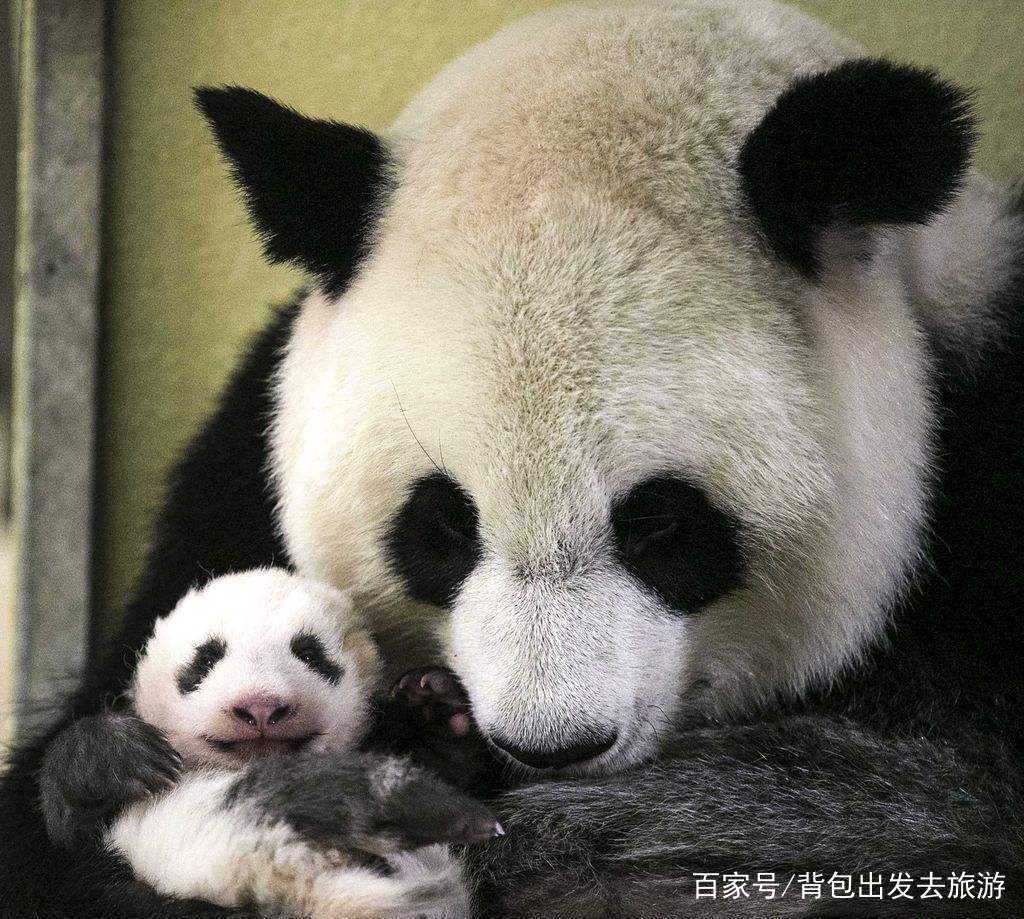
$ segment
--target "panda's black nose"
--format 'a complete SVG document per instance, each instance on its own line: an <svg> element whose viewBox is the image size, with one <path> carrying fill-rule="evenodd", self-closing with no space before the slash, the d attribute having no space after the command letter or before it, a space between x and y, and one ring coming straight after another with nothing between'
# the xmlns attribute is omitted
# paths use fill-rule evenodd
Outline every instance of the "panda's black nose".
<svg viewBox="0 0 1024 919"><path fill-rule="evenodd" d="M617 740L617 734L612 732L604 735L593 735L578 743L560 748L524 747L513 743L495 734L490 735L491 742L518 762L537 769L554 768L561 768L595 758L609 750Z"/></svg>

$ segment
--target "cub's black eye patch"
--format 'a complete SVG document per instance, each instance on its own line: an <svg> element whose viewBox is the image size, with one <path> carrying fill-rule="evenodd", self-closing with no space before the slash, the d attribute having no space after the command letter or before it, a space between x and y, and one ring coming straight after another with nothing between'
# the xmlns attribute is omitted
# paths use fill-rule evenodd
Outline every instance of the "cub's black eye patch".
<svg viewBox="0 0 1024 919"><path fill-rule="evenodd" d="M342 668L330 659L323 644L317 636L311 633L304 632L295 635L291 640L290 647L292 654L314 672L332 684L338 683L344 672Z"/></svg>
<svg viewBox="0 0 1024 919"><path fill-rule="evenodd" d="M211 638L197 647L190 661L179 669L176 674L176 684L180 693L184 695L195 691L213 668L226 655L227 645L222 638Z"/></svg>
<svg viewBox="0 0 1024 919"><path fill-rule="evenodd" d="M394 570L402 579L410 596L417 601L445 607L453 602L461 585L473 570L480 557L477 510L470 496L447 475L436 473L419 480L412 488L406 501L389 525L383 540L386 553Z"/></svg>
<svg viewBox="0 0 1024 919"><path fill-rule="evenodd" d="M622 564L639 581L659 595L664 602L681 613L696 612L740 585L743 573L739 522L729 514L714 505L701 489L681 479L665 476L650 479L638 485L613 508L612 521L616 550Z"/></svg>

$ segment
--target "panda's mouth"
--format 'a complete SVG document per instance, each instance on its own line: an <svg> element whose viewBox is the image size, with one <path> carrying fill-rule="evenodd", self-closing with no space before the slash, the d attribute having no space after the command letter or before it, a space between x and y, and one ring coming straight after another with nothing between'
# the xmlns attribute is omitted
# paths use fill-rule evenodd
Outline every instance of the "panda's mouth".
<svg viewBox="0 0 1024 919"><path fill-rule="evenodd" d="M230 739L207 737L203 738L209 745L219 752L242 759L249 759L272 754L292 754L302 752L317 737L321 736L321 732L313 732L304 735L292 737L268 736L261 735L255 737Z"/></svg>

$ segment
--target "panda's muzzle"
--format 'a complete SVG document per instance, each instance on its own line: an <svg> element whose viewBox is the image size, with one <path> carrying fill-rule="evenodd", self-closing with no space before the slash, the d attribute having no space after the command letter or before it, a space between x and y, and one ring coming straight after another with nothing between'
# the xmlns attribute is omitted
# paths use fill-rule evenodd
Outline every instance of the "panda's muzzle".
<svg viewBox="0 0 1024 919"><path fill-rule="evenodd" d="M297 753L322 733L306 719L298 717L300 707L275 696L255 694L233 700L223 713L228 717L217 736L205 736L204 740L212 747L220 752L241 758L250 758L272 753Z"/></svg>
<svg viewBox="0 0 1024 919"><path fill-rule="evenodd" d="M594 735L579 743L559 748L522 747L506 740L499 735L489 735L491 743L517 762L536 769L559 769L593 760L605 753L613 747L618 737L617 733L612 732L604 735Z"/></svg>

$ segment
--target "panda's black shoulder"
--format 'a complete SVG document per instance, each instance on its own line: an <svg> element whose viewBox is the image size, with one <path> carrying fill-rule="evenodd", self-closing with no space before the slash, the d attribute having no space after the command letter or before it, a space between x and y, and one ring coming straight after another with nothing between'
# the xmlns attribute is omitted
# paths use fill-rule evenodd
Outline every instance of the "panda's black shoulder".
<svg viewBox="0 0 1024 919"><path fill-rule="evenodd" d="M936 402L933 495L921 564L910 589L896 606L885 644L870 656L871 664L847 681L850 697L837 696L856 717L936 725L960 714L975 725L988 724L999 733L1018 732L1016 713L1024 702L1024 382L1024 242L1015 257L1017 269L985 309L1000 317L1002 331L968 356L936 339L929 344L934 366L933 394ZM1011 203L1024 221L1024 198Z"/></svg>
<svg viewBox="0 0 1024 919"><path fill-rule="evenodd" d="M298 300L276 309L265 327L254 337L238 363L220 397L218 405L169 473L163 504L154 525L149 553L124 619L117 648L139 648L151 629L154 619L168 612L189 588L222 574L259 566L290 566L276 521L276 498L270 474L269 426L273 409L273 382L299 309Z"/></svg>
<svg viewBox="0 0 1024 919"><path fill-rule="evenodd" d="M934 349L936 365L935 390L938 406L935 458L936 478L928 552L931 572L926 569L922 601L930 598L932 611L918 627L948 631L949 641L940 641L948 651L954 638L961 669L968 663L982 676L1007 671L1022 673L1020 652L1024 651L1024 618L1019 613L1024 590L1024 338L1024 243L1020 243L1015 258L1016 270L988 308L1000 318L1004 330L985 345L982 353L963 358L937 345ZM1011 203L1024 221L1024 200L1017 198ZM984 657L964 660L965 652L981 653Z"/></svg>

